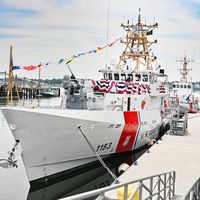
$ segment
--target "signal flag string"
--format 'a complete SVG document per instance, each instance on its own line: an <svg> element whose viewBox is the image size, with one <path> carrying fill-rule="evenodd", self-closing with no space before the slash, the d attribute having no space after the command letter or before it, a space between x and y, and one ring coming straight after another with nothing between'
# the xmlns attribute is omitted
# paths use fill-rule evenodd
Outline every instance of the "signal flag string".
<svg viewBox="0 0 200 200"><path fill-rule="evenodd" d="M68 64L74 60L78 58L86 55L95 53L103 51L104 49L112 47L113 45L122 39L121 37L115 40L111 43L109 43L102 47L98 47L95 49L82 53L76 54L78 55L73 55L73 56L67 59L65 59L63 58L56 62L57 65L62 64L60 63L66 62L66 64ZM46 63L40 63L37 65L29 65L25 66L15 65L13 66L12 70L20 70L25 69L23 70L31 71L36 69L40 67L46 67L51 64L56 64L52 62L48 62Z"/></svg>

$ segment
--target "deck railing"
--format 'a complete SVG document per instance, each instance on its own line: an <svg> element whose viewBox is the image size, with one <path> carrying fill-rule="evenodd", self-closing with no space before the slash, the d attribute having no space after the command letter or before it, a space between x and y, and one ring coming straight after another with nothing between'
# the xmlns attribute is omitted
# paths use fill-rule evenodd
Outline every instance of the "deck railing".
<svg viewBox="0 0 200 200"><path fill-rule="evenodd" d="M196 182L195 182L186 195L181 198L181 200L200 200L200 176Z"/></svg>
<svg viewBox="0 0 200 200"><path fill-rule="evenodd" d="M97 197L96 199L100 200L107 199L111 199L107 196L106 192L112 191L116 189L123 189L122 199L125 200L133 200L131 199L137 200L135 199L142 200L166 200L170 199L174 196L175 192L175 177L176 179L175 171L171 171L173 172L169 172L156 175L124 183L113 184L110 186L103 188L91 191L64 198L63 200L78 200L85 199L91 197ZM131 192L130 190L131 187Z"/></svg>

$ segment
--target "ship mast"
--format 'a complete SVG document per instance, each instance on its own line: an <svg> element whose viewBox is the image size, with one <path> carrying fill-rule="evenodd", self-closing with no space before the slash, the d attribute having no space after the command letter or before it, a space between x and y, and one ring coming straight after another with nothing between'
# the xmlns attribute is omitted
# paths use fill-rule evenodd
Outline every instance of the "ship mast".
<svg viewBox="0 0 200 200"><path fill-rule="evenodd" d="M194 60L190 60L186 58L186 54L183 59L178 60L175 62L179 62L182 63L182 68L178 70L180 70L181 79L180 77L180 82L187 83L188 81L188 72L192 70L192 68L188 68L188 64L191 62L194 62Z"/></svg>
<svg viewBox="0 0 200 200"><path fill-rule="evenodd" d="M15 90L19 101L20 99L20 98L18 90L18 86L15 79L14 79L13 70L13 61L12 50L12 46L10 46L10 57L9 64L8 79L8 84L7 99L7 104L12 105L13 103L13 80L14 80L14 84Z"/></svg>
<svg viewBox="0 0 200 200"><path fill-rule="evenodd" d="M141 9L139 9L138 21L136 25L130 24L128 19L127 24L121 24L121 27L127 32L124 42L122 39L121 43L125 44L125 48L122 54L119 59L119 64L118 62L117 68L121 68L124 67L129 59L136 62L136 66L135 69L137 70L139 69L141 65L147 69L152 69L152 65L151 65L156 59L156 57L151 58L149 48L152 44L157 43L157 40L151 41L153 42L148 41L147 36L153 34L153 29L158 28L158 24L156 23L152 25L147 25L142 23L141 20Z"/></svg>
<svg viewBox="0 0 200 200"><path fill-rule="evenodd" d="M12 50L12 46L10 46L10 57L9 64L8 79L8 84L7 99L7 104L11 104L13 103L12 90L12 80L13 76L12 73L13 63Z"/></svg>

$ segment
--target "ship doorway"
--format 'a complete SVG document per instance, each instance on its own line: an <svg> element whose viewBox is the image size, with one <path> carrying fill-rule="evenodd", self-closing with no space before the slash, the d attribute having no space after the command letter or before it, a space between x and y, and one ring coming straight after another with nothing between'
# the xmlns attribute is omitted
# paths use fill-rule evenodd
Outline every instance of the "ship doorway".
<svg viewBox="0 0 200 200"><path fill-rule="evenodd" d="M129 97L125 96L124 98L123 96L123 111L130 111L132 109L131 106L131 97Z"/></svg>
<svg viewBox="0 0 200 200"><path fill-rule="evenodd" d="M127 111L130 111L130 106L131 100L129 96L127 99Z"/></svg>

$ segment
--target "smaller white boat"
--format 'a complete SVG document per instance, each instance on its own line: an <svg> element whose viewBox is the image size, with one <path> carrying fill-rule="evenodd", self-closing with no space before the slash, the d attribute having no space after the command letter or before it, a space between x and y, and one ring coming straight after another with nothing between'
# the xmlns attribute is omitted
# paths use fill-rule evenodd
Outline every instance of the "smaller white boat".
<svg viewBox="0 0 200 200"><path fill-rule="evenodd" d="M188 81L188 72L191 71L191 67L189 70L187 66L189 62L191 62L194 60L188 60L185 55L183 59L184 60L180 60L183 66L180 70L181 78L180 77L180 81L181 82L177 81L172 82L172 88L170 94L170 98L175 99L174 103L175 101L176 106L179 106L179 112L182 113L188 112L191 113L196 113L199 109L198 104L198 100L194 98L193 85L191 81Z"/></svg>
<svg viewBox="0 0 200 200"><path fill-rule="evenodd" d="M55 87L52 87L43 91L41 91L42 98L43 96L44 98L47 97L58 97L59 95L59 88Z"/></svg>

